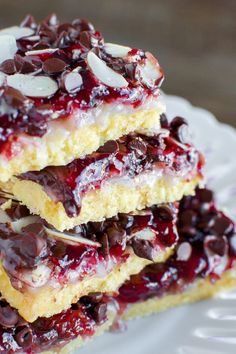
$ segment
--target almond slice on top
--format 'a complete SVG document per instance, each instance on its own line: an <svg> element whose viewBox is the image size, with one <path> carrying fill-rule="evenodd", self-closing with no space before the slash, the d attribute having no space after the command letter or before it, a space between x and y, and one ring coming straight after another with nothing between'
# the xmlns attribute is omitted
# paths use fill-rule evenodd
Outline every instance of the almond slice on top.
<svg viewBox="0 0 236 354"><path fill-rule="evenodd" d="M100 247L101 246L100 243L96 242L93 241L80 236L81 235L73 235L68 233L62 232L60 232L54 229L51 229L45 226L45 229L48 235L49 236L55 238L61 239L67 241L71 241L74 243L79 243L96 247Z"/></svg>
<svg viewBox="0 0 236 354"><path fill-rule="evenodd" d="M0 49L1 47L0 54L0 64L6 60L11 59L13 59L18 49L16 43L14 36L10 35L0 35Z"/></svg>
<svg viewBox="0 0 236 354"><path fill-rule="evenodd" d="M127 87L128 83L126 79L120 74L114 71L114 70L107 66L107 64L102 60L94 53L90 51L87 56L87 62L90 69L97 78L99 80L106 85L111 87L118 88Z"/></svg>
<svg viewBox="0 0 236 354"><path fill-rule="evenodd" d="M10 27L0 30L0 36L5 35L9 35L13 36L16 40L23 38L32 36L33 35L35 31L33 29L26 27L25 27L14 26Z"/></svg>
<svg viewBox="0 0 236 354"><path fill-rule="evenodd" d="M130 47L120 45L112 43L105 43L104 46L104 48L106 52L107 53L113 57L117 58L121 57L120 58L126 57L131 49Z"/></svg>
<svg viewBox="0 0 236 354"><path fill-rule="evenodd" d="M24 95L30 97L47 97L52 95L55 94L58 89L58 86L56 82L52 79L46 76L34 76L27 74L15 74L7 77L7 82L8 86L12 87L18 90Z"/></svg>

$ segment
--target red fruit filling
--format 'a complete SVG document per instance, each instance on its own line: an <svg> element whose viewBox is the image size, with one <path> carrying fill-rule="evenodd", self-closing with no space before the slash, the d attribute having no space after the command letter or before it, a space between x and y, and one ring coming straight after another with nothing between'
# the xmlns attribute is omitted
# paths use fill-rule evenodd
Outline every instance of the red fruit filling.
<svg viewBox="0 0 236 354"><path fill-rule="evenodd" d="M183 118L177 117L169 124L163 114L162 119L162 125L165 130L161 133L157 135L149 137L141 134L131 134L121 138L116 141L109 141L104 146L99 148L96 152L83 158L77 159L65 166L55 167L47 167L41 171L35 171L22 174L19 178L26 180L30 180L40 184L53 201L62 203L68 216L73 217L79 215L81 208L81 201L83 197L88 191L100 188L105 181L118 177L125 177L132 178L143 173L157 170L169 176L182 176L189 179L201 172L203 161L202 157L199 153L189 142L189 138L187 134L187 123Z"/></svg>
<svg viewBox="0 0 236 354"><path fill-rule="evenodd" d="M83 338L92 336L96 330L98 326L105 322L107 318L107 308L108 298L99 293L95 293L88 296L82 297L77 303L72 305L70 309L64 311L49 318L38 318L35 322L31 323L26 322L23 318L21 318L17 311L10 307L4 300L0 301L0 353L8 354L17 353L23 353L32 354L41 352L50 349L58 349L63 346L71 340L76 339L79 335Z"/></svg>
<svg viewBox="0 0 236 354"><path fill-rule="evenodd" d="M160 297L181 292L197 280L209 277L213 282L219 278L225 270L229 269L235 265L236 254L235 241L235 225L227 216L216 208L213 199L213 194L210 190L204 189L197 189L195 197L186 197L180 202L178 221L178 227L179 239L177 249L175 253L167 262L149 265L137 275L133 275L119 290L118 300L123 303L133 303L155 297Z"/></svg>
<svg viewBox="0 0 236 354"><path fill-rule="evenodd" d="M0 131L0 153L6 153L8 158L12 157L11 145L18 133L23 133L33 136L43 136L47 131L49 122L53 119L66 118L72 115L77 109L88 110L104 103L118 102L136 107L140 105L150 96L159 97L159 87L163 79L163 73L158 63L150 54L138 49L132 49L123 57L115 57L108 53L101 33L95 30L92 24L84 20L78 19L71 23L61 24L55 16L52 22L50 17L37 25L34 21L30 24L24 20L20 27L31 29L33 33L27 37L17 39L17 51L13 59L8 59L1 63L0 72L10 76L16 74L51 77L57 85L57 90L47 97L38 97L32 92L32 97L27 97L15 88L3 84L0 91L1 118ZM127 87L113 87L103 83L94 73L87 60L87 54L91 51L96 54L106 65L127 82ZM156 79L147 81L146 74L141 70L146 64L148 60L154 61L154 66L158 73ZM107 75L104 71L104 80Z"/></svg>
<svg viewBox="0 0 236 354"><path fill-rule="evenodd" d="M148 259L153 260L159 252L175 244L177 240L176 221L177 205L171 204L165 204L148 208L134 215L128 214L121 214L101 222L90 222L85 225L81 225L71 230L65 235L72 237L72 240L61 238L50 237L50 229L43 224L43 220L39 218L35 221L22 228L19 232L14 231L14 224L0 224L0 248L2 263L4 268L10 277L13 286L22 290L26 287L39 287L51 282L60 284L82 280L86 276L103 276L107 274L118 264L125 262L129 256L127 252L127 246L132 247L137 256ZM17 203L5 211L13 220L20 219L29 213L26 208ZM39 271L43 273L38 279L35 275Z"/></svg>

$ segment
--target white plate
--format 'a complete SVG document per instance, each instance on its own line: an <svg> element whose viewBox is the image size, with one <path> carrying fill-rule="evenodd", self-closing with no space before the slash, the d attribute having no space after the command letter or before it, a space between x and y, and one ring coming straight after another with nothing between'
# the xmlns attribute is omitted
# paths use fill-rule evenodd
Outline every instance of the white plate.
<svg viewBox="0 0 236 354"><path fill-rule="evenodd" d="M78 350L78 354L236 354L236 292L227 293L223 294L212 300L173 309L163 313L129 322L127 331L121 334L114 334L108 333L88 344L83 348ZM236 132L233 128L219 123L211 113L203 109L194 107L184 99L174 96L166 96L168 118L178 115L185 117L189 122L195 144L203 151L207 159L206 175L208 185L216 191L218 203L236 220L236 164L235 160L236 150Z"/></svg>

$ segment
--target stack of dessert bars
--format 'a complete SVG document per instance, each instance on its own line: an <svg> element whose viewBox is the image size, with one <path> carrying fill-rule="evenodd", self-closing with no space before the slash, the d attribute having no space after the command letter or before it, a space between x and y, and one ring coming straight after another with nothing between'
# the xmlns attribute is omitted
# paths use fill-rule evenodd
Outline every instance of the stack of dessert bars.
<svg viewBox="0 0 236 354"><path fill-rule="evenodd" d="M236 253L235 229L233 222L216 208L212 191L199 187L202 182L203 156L194 146L188 133L188 122L180 116L168 121L160 88L163 78L163 72L156 59L150 52L105 42L100 32L96 31L91 23L78 19L70 23L60 24L56 16L52 15L38 25L32 16L27 16L23 24L0 30L0 109L0 179L1 183L0 232L0 353L28 353L51 352L70 353L86 340L111 328L117 328L119 321L163 310L172 306L210 296L223 287L235 286L234 260Z"/></svg>

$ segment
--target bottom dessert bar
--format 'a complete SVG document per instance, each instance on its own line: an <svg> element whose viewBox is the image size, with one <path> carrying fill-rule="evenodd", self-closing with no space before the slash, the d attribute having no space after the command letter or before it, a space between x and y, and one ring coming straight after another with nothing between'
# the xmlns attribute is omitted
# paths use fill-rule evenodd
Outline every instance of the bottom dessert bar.
<svg viewBox="0 0 236 354"><path fill-rule="evenodd" d="M131 277L113 296L99 293L94 293L83 297L69 309L49 318L39 318L34 323L29 323L23 320L14 309L9 306L3 299L0 303L0 353L12 354L16 352L29 354L42 352L47 353L70 353L77 347L81 345L88 339L100 334L109 328L113 328L116 320L127 319L165 310L176 305L195 301L212 296L219 291L236 287L236 274L235 261L236 257L235 226L233 222L215 207L211 191L204 189L197 189L195 197L186 197L181 201L178 222L178 229L180 238L174 254L164 263L149 265L138 274Z"/></svg>
<svg viewBox="0 0 236 354"><path fill-rule="evenodd" d="M90 223L78 226L67 233L61 233L45 224L44 220L30 214L26 207L5 199L0 209L2 212L1 217L6 219L0 225L0 292L10 305L17 309L22 317L29 322L33 322L39 317L48 317L67 309L81 297L91 292L115 292L131 274L137 274L148 264L166 260L174 250L178 237L176 226L178 203L154 206L131 214L121 214L100 223Z"/></svg>

